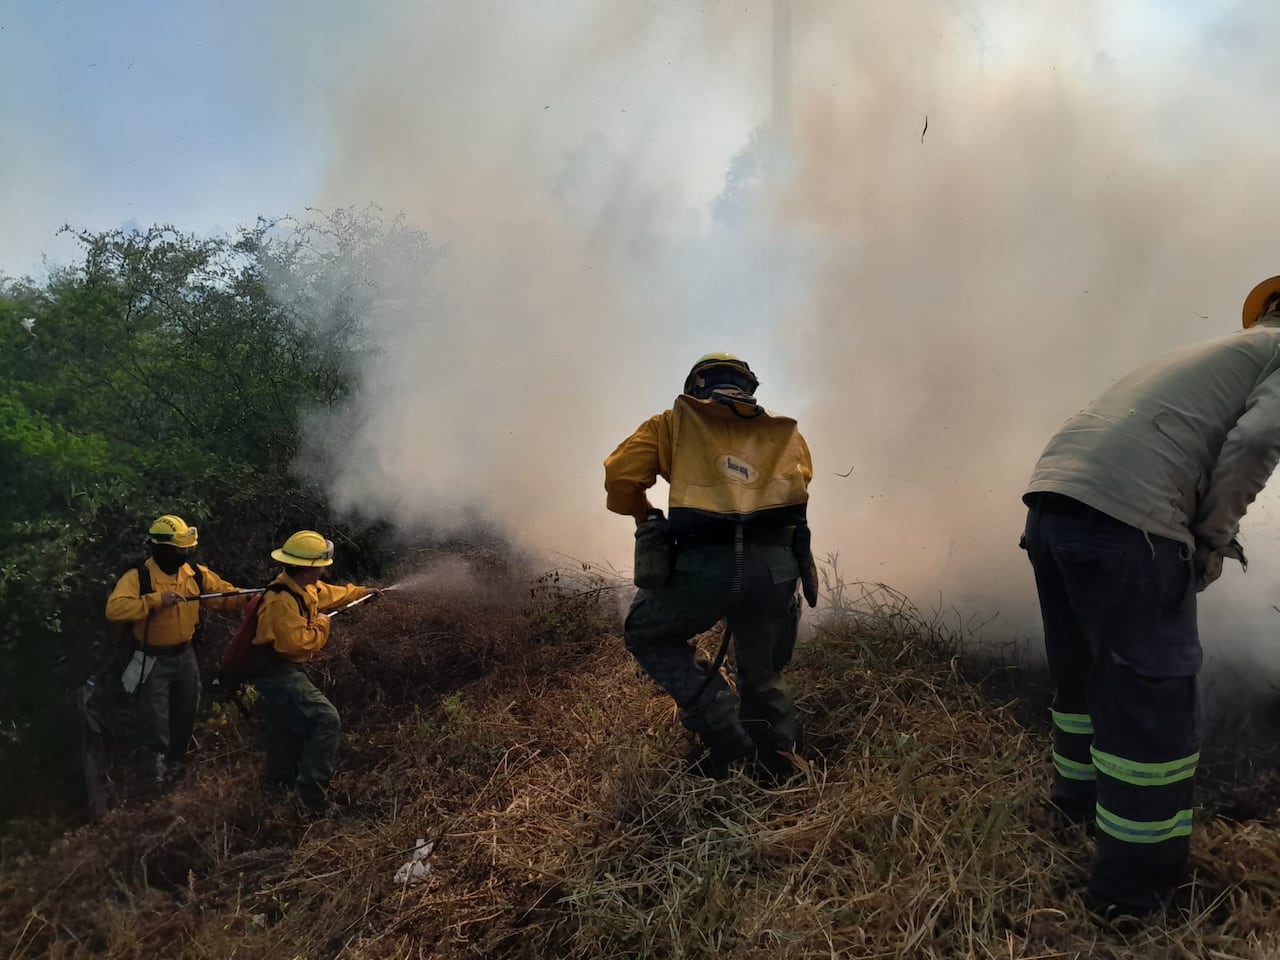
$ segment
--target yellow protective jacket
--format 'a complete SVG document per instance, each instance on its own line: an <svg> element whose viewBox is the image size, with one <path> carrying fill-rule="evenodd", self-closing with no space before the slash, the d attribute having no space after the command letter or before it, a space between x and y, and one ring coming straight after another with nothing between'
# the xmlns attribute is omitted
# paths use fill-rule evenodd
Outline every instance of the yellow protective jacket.
<svg viewBox="0 0 1280 960"><path fill-rule="evenodd" d="M152 592L140 597L139 575L136 568L131 568L120 577L106 604L105 613L107 620L116 623L133 623L132 632L136 642L151 647L179 646L190 642L197 625L200 607L224 610L244 609L249 600L249 596L229 597L187 602L161 609L161 594L170 591L186 597L196 597L200 592L190 563L184 563L175 575L166 574L149 557L145 563L151 578ZM205 592L230 592L239 589L216 574L201 564Z"/></svg>
<svg viewBox="0 0 1280 960"><path fill-rule="evenodd" d="M604 463L608 510L641 520L651 505L646 493L660 475L669 483L669 529L674 535L726 522L793 524L804 519L813 467L809 450L793 419L753 409L745 404L680 396L674 401L672 408L649 419L611 453Z"/></svg>
<svg viewBox="0 0 1280 960"><path fill-rule="evenodd" d="M276 591L266 592L258 609L258 620L254 646L270 644L279 658L296 663L308 662L326 645L330 630L330 621L320 614L362 597L370 592L368 588L354 585L336 586L321 581L306 587L299 586L288 573L281 573L272 583L284 586L292 596ZM301 616L295 597L301 597L307 612L305 617Z"/></svg>

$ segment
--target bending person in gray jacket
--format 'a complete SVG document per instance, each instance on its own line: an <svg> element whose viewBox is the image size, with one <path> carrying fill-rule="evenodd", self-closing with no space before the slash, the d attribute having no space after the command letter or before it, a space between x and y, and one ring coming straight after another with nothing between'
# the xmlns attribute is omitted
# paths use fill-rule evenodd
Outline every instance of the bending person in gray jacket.
<svg viewBox="0 0 1280 960"><path fill-rule="evenodd" d="M1049 665L1054 680L1052 805L1057 816L1096 827L1097 855L1085 898L1091 910L1105 916L1158 914L1168 907L1187 870L1192 816L1192 784L1199 756L1197 675L1202 659L1196 620L1196 595L1221 575L1224 557L1245 562L1237 538L1240 520L1280 460L1280 276L1260 283L1244 302L1244 331L1170 352L1122 378L1061 428L1042 453L1023 499L1029 507L1024 542L1034 570Z"/></svg>

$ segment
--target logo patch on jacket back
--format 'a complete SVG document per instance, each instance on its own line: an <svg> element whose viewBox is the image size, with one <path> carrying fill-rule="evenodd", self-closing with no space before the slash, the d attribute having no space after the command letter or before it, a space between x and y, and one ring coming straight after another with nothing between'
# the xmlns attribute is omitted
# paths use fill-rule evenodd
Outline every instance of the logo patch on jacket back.
<svg viewBox="0 0 1280 960"><path fill-rule="evenodd" d="M759 471L752 465L736 455L726 454L718 458L717 465L720 472L727 477L738 482L746 484L755 482L759 475Z"/></svg>

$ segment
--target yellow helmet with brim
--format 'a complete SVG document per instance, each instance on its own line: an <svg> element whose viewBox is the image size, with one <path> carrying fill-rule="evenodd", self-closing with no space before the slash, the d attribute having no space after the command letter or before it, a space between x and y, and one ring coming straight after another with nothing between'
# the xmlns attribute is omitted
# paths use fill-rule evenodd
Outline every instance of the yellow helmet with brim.
<svg viewBox="0 0 1280 960"><path fill-rule="evenodd" d="M699 396L707 390L717 371L730 374L731 378L736 381L735 385L749 394L753 394L759 385L759 381L746 362L735 355L724 352L712 352L704 355L695 362L686 379L683 392L688 395Z"/></svg>
<svg viewBox="0 0 1280 960"><path fill-rule="evenodd" d="M332 565L334 555L334 543L315 531L305 530L292 534L280 548L272 551L271 558L289 566L310 567L320 567Z"/></svg>
<svg viewBox="0 0 1280 960"><path fill-rule="evenodd" d="M187 524L182 518L175 515L162 515L153 522L148 531L148 539L150 543L169 545L182 550L194 548L198 543L198 531L196 527Z"/></svg>

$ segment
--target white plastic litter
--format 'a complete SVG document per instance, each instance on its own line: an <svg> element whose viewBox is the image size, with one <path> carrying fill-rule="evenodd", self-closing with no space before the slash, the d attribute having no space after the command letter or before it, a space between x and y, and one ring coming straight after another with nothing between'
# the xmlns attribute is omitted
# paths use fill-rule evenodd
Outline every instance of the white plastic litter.
<svg viewBox="0 0 1280 960"><path fill-rule="evenodd" d="M401 884L408 884L422 882L430 874L432 867L428 859L434 847L434 841L428 843L422 838L418 838L411 859L399 867L394 876L394 882Z"/></svg>
<svg viewBox="0 0 1280 960"><path fill-rule="evenodd" d="M132 694L142 682L146 680L155 664L155 657L146 657L142 650L135 650L121 677L122 686L127 693Z"/></svg>

